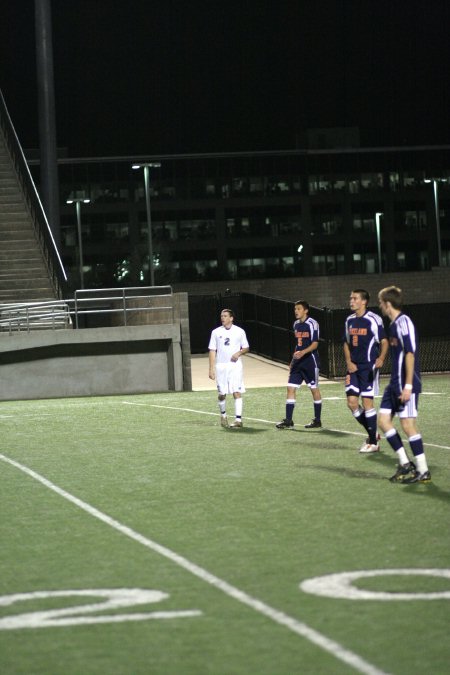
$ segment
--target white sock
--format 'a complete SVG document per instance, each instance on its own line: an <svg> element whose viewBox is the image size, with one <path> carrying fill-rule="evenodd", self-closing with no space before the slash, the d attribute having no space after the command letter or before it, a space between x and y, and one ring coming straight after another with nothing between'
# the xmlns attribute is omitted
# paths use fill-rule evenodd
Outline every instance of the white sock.
<svg viewBox="0 0 450 675"><path fill-rule="evenodd" d="M240 418L242 415L243 405L243 401L242 397L235 399L235 416Z"/></svg>
<svg viewBox="0 0 450 675"><path fill-rule="evenodd" d="M399 461L399 464L403 466L404 465L408 464L410 460L409 459L404 448L402 446L400 449L396 451L397 456Z"/></svg>
<svg viewBox="0 0 450 675"><path fill-rule="evenodd" d="M417 467L418 473L422 474L429 470L428 469L428 468L426 460L425 455L423 452L422 454L415 456L414 459Z"/></svg>

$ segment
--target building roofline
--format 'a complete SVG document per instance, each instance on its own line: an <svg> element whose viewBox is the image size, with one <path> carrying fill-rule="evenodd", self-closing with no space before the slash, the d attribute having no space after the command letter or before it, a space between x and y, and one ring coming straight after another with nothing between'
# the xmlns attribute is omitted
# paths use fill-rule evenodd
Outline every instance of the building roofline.
<svg viewBox="0 0 450 675"><path fill-rule="evenodd" d="M445 151L450 149L450 145L422 145L420 146L395 146L321 149L296 149L286 150L221 152L168 154L158 154L115 156L58 158L58 164L110 162L126 162L130 163L155 160L162 161L196 159L216 159L283 156L303 156L326 155L358 154L371 153L377 154L395 152L402 152ZM35 165L40 163L40 159L30 159L27 164Z"/></svg>

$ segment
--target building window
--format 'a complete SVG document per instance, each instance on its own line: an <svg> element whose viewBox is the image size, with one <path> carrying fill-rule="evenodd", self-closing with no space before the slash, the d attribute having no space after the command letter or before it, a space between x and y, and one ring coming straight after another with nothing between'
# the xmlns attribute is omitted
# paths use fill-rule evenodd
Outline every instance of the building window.
<svg viewBox="0 0 450 675"><path fill-rule="evenodd" d="M206 181L205 190L205 194L210 197L211 197L215 196L216 192L216 188L215 183L212 179L207 179Z"/></svg>
<svg viewBox="0 0 450 675"><path fill-rule="evenodd" d="M344 177L340 178L335 178L333 182L333 191L344 191L347 187L347 183L346 179Z"/></svg>
<svg viewBox="0 0 450 675"><path fill-rule="evenodd" d="M441 262L442 266L449 267L450 267L450 249L446 249L441 251Z"/></svg>
<svg viewBox="0 0 450 675"><path fill-rule="evenodd" d="M360 181L359 177L355 176L350 176L348 180L348 190L350 194L358 194L360 191Z"/></svg>
<svg viewBox="0 0 450 675"><path fill-rule="evenodd" d="M422 231L427 229L427 219L425 210L407 210L402 213L400 217L401 218L400 223L401 229L409 231Z"/></svg>
<svg viewBox="0 0 450 675"><path fill-rule="evenodd" d="M378 258L377 254L370 252L358 252L353 254L353 273L366 274L373 274L378 272L379 264Z"/></svg>
<svg viewBox="0 0 450 675"><path fill-rule="evenodd" d="M332 181L328 178L324 176L317 176L313 175L308 177L309 194L313 195L316 194L331 191L332 187Z"/></svg>
<svg viewBox="0 0 450 675"><path fill-rule="evenodd" d="M315 235L323 235L328 236L337 234L341 232L343 225L342 216L340 212L327 208L318 207L313 208L312 219L313 231Z"/></svg>
<svg viewBox="0 0 450 675"><path fill-rule="evenodd" d="M383 188L383 173L363 173L361 176L361 188L365 190L379 190Z"/></svg>
<svg viewBox="0 0 450 675"><path fill-rule="evenodd" d="M264 178L260 177L250 177L250 193L254 195L260 194L264 194L265 190L265 182Z"/></svg>
<svg viewBox="0 0 450 675"><path fill-rule="evenodd" d="M403 271L424 271L430 269L428 251L425 249L420 249L417 243L413 242L408 242L398 246L396 254L397 268Z"/></svg>
<svg viewBox="0 0 450 675"><path fill-rule="evenodd" d="M312 269L314 275L334 275L343 273L345 264L344 255L342 254L325 254L321 255L312 255Z"/></svg>
<svg viewBox="0 0 450 675"><path fill-rule="evenodd" d="M423 172L403 172L403 187L409 189L417 188L422 184L423 180Z"/></svg>
<svg viewBox="0 0 450 675"><path fill-rule="evenodd" d="M368 214L360 213L353 213L353 230L361 232L374 233L376 228L375 227L375 213Z"/></svg>
<svg viewBox="0 0 450 675"><path fill-rule="evenodd" d="M398 172L390 172L389 175L389 189L394 192L398 191L400 183L400 177Z"/></svg>

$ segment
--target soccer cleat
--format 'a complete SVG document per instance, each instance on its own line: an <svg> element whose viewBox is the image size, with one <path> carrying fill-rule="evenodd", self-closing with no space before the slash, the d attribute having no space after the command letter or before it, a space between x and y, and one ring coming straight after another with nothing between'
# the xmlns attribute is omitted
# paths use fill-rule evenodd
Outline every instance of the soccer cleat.
<svg viewBox="0 0 450 675"><path fill-rule="evenodd" d="M427 483L431 482L431 476L430 471L427 470L421 474L419 474L416 470L414 473L411 477L404 479L403 482L404 484L423 483Z"/></svg>
<svg viewBox="0 0 450 675"><path fill-rule="evenodd" d="M286 418L276 424L276 428L281 429L293 428L294 426L294 422L291 420L287 420Z"/></svg>
<svg viewBox="0 0 450 675"><path fill-rule="evenodd" d="M226 415L222 415L224 416L221 416L220 423L222 427L227 428L229 427L228 419Z"/></svg>
<svg viewBox="0 0 450 675"><path fill-rule="evenodd" d="M390 482L405 482L407 477L412 478L416 473L416 467L413 461L405 465L398 465L397 470L395 474L389 478Z"/></svg>
<svg viewBox="0 0 450 675"><path fill-rule="evenodd" d="M320 420L314 419L308 424L304 426L305 429L320 428L322 427L322 424Z"/></svg>
<svg viewBox="0 0 450 675"><path fill-rule="evenodd" d="M241 420L235 420L230 426L230 428L242 428L243 426L243 424Z"/></svg>
<svg viewBox="0 0 450 675"><path fill-rule="evenodd" d="M376 438L376 442L378 443L381 439L381 437L379 433L377 433ZM371 438L367 437L365 443L366 444L370 444L370 439Z"/></svg>
<svg viewBox="0 0 450 675"><path fill-rule="evenodd" d="M372 453L379 452L380 448L379 444L371 444L367 442L360 448L359 452L363 454L368 454Z"/></svg>

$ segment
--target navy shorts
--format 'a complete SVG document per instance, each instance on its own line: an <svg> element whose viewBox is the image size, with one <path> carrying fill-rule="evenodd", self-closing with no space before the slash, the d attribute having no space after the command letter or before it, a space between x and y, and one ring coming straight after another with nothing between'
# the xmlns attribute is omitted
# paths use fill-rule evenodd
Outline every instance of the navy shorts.
<svg viewBox="0 0 450 675"><path fill-rule="evenodd" d="M353 373L347 373L345 383L345 391L347 396L360 396L368 398L373 398L378 392L378 371L375 371L370 364L369 366L365 367L358 366L358 370Z"/></svg>
<svg viewBox="0 0 450 675"><path fill-rule="evenodd" d="M297 388L304 382L312 389L318 387L319 377L319 369L317 363L314 359L300 360L294 360L291 362L291 366L289 376L288 385Z"/></svg>
<svg viewBox="0 0 450 675"><path fill-rule="evenodd" d="M401 418L412 418L417 417L418 409L419 393L412 393L409 401L405 403L402 403L396 390L389 384L385 389L383 395L379 410L379 414L391 414L393 417L396 413Z"/></svg>

